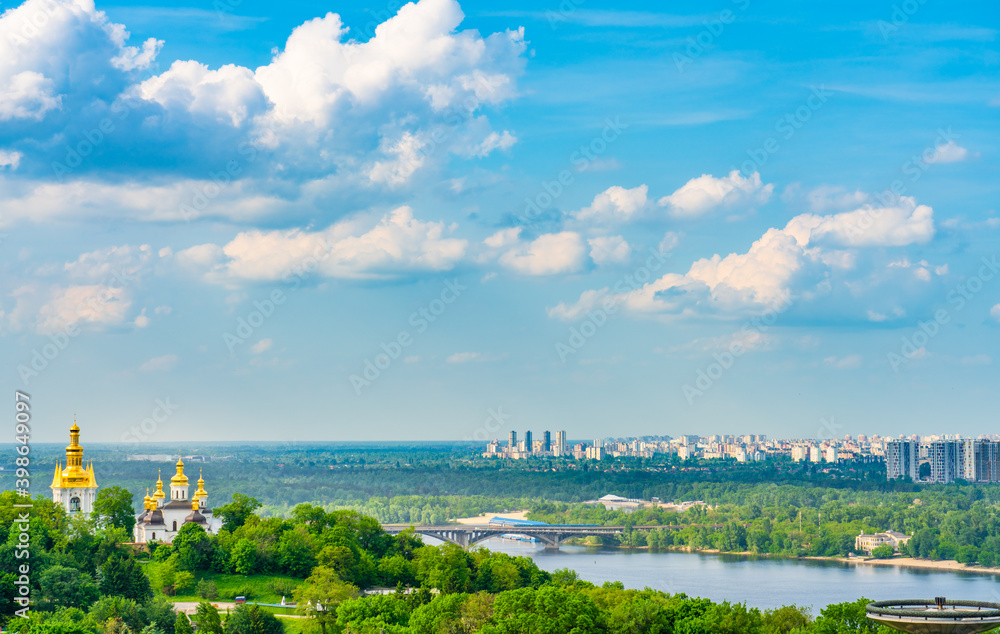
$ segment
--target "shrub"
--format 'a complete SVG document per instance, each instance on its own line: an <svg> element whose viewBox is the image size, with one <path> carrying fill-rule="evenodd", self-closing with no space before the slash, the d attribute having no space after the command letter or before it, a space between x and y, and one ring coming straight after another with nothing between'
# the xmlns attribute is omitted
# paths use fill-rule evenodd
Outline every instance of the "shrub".
<svg viewBox="0 0 1000 634"><path fill-rule="evenodd" d="M217 599L219 595L217 586L214 581L203 580L198 581L196 588L196 595L207 600L212 600Z"/></svg>

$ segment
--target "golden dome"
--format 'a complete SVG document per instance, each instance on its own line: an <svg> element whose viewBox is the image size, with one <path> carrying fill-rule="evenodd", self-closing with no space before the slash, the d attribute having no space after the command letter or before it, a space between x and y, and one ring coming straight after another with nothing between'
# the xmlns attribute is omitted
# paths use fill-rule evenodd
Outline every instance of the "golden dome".
<svg viewBox="0 0 1000 634"><path fill-rule="evenodd" d="M184 463L180 457L176 464L177 472L171 479L171 486L188 486L188 477L184 473Z"/></svg>
<svg viewBox="0 0 1000 634"><path fill-rule="evenodd" d="M96 478L93 473L92 464L84 468L82 459L83 449L79 443L80 429L74 419L74 423L70 429L71 442L66 448L66 469L60 469L58 463L56 469L59 473L53 479L52 488L71 487L97 488Z"/></svg>
<svg viewBox="0 0 1000 634"><path fill-rule="evenodd" d="M203 475L201 469L199 471L199 478L197 482L198 488L193 497L193 499L197 500L201 500L203 498L207 498L207 492L204 488L204 482Z"/></svg>
<svg viewBox="0 0 1000 634"><path fill-rule="evenodd" d="M156 490L153 496L154 499L165 499L165 494L163 490L162 474L160 470L160 474L156 483Z"/></svg>

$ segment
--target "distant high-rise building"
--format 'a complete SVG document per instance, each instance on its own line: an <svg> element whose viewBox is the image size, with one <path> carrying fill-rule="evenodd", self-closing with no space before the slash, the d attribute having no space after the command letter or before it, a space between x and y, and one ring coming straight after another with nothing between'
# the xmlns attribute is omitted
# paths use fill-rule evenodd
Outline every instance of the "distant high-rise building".
<svg viewBox="0 0 1000 634"><path fill-rule="evenodd" d="M553 454L560 456L567 454L567 446L566 433L563 429L562 431L557 431L556 434L555 448L553 450Z"/></svg>
<svg viewBox="0 0 1000 634"><path fill-rule="evenodd" d="M822 458L822 454L820 448L817 446L811 446L809 452L810 450L810 462L817 463L821 462Z"/></svg>
<svg viewBox="0 0 1000 634"><path fill-rule="evenodd" d="M838 458L837 447L831 446L826 448L825 456L826 462L831 463L836 463Z"/></svg>
<svg viewBox="0 0 1000 634"><path fill-rule="evenodd" d="M517 441L517 431L509 431L509 439L508 444L509 450L513 452L517 449L518 442Z"/></svg>
<svg viewBox="0 0 1000 634"><path fill-rule="evenodd" d="M806 460L807 456L807 449L805 446L797 445L792 447L791 454L792 460L798 462L802 462Z"/></svg>
<svg viewBox="0 0 1000 634"><path fill-rule="evenodd" d="M930 443L928 447L928 458L931 468L930 481L940 483L950 483L960 476L960 468L958 452L959 442L944 440L939 440Z"/></svg>
<svg viewBox="0 0 1000 634"><path fill-rule="evenodd" d="M542 452L551 452L551 437L550 432L547 430L543 432L542 447Z"/></svg>
<svg viewBox="0 0 1000 634"><path fill-rule="evenodd" d="M901 441L891 441L886 444L885 454L888 479L907 477L914 481L918 479L919 468L917 442L903 440Z"/></svg>
<svg viewBox="0 0 1000 634"><path fill-rule="evenodd" d="M525 434L524 447L526 452L532 452L533 448L533 444L532 433L531 431L526 431Z"/></svg>

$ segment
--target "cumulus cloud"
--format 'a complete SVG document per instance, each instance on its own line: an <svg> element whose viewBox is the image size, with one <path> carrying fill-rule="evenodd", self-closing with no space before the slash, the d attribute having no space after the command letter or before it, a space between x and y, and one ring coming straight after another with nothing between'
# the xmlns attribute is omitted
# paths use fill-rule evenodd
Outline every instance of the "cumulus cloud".
<svg viewBox="0 0 1000 634"><path fill-rule="evenodd" d="M353 38L338 14L328 13L297 26L267 64L254 69L229 63L214 68L199 60L178 60L149 76L164 43L154 38L131 46L125 26L110 22L89 0L28 0L0 17L0 122L20 123L0 126L0 174L18 168L18 183L0 183L10 206L36 217L89 213L120 214L150 220L190 220L177 213L203 186L214 187L203 175L223 170L237 156L235 169L225 180L254 181L256 186L230 185L214 204L220 211L240 207L243 219L259 214L280 214L310 187L325 187L325 193L405 186L421 170L455 156L472 159L508 149L517 141L512 130L493 130L485 112L518 96L516 81L524 69L526 45L521 28L483 35L474 29L460 30L464 16L456 0L423 0L406 4L364 41ZM142 186L111 176L155 169L159 182ZM83 152L71 157L83 132L101 129ZM26 37L21 31L37 15L45 23ZM63 164L61 184L50 182L54 163ZM138 158L134 147L147 149Z"/></svg>
<svg viewBox="0 0 1000 634"><path fill-rule="evenodd" d="M0 168L8 168L15 171L18 167L23 154L19 152L7 151L0 150Z"/></svg>
<svg viewBox="0 0 1000 634"><path fill-rule="evenodd" d="M586 248L580 235L575 232L566 231L557 233L544 234L529 242L523 242L503 253L499 259L500 264L519 274L537 276L576 272L582 268Z"/></svg>
<svg viewBox="0 0 1000 634"><path fill-rule="evenodd" d="M991 308L990 313L991 317L996 321L1000 322L1000 304L996 304Z"/></svg>
<svg viewBox="0 0 1000 634"><path fill-rule="evenodd" d="M268 338L264 338L252 345L251 348L252 353L256 354L260 354L266 351L271 348L273 343L272 339Z"/></svg>
<svg viewBox="0 0 1000 634"><path fill-rule="evenodd" d="M924 158L925 163L932 164L938 164L960 162L966 159L969 153L967 149L958 145L954 140L950 140L945 143L935 146L933 153Z"/></svg>
<svg viewBox="0 0 1000 634"><path fill-rule="evenodd" d="M858 249L869 247L896 247L927 242L934 236L933 210L904 196L891 206L879 207L866 206L853 211L830 215L802 214L791 219L784 228L770 228L743 253L719 254L693 262L686 273L668 273L636 290L616 293L614 298L635 312L689 315L714 311L743 312L764 309L786 310L793 298L793 292L797 291L806 299L831 292L834 274L845 275L856 267ZM560 319L579 314L605 295L606 291L587 291L575 305L559 304L549 315ZM919 280L930 277L932 268L939 276L945 270L921 260L913 275ZM869 319L890 319L886 312L871 312ZM851 292L860 294L865 288L857 285ZM898 317L897 307L891 313Z"/></svg>
<svg viewBox="0 0 1000 634"><path fill-rule="evenodd" d="M410 207L400 207L381 218L376 225L365 230L363 220L342 221L323 231L297 229L274 231L253 230L240 233L226 245L202 244L178 252L176 257L182 264L207 273L207 278L213 281L238 279L251 280L280 280L295 274L313 271L325 276L343 278L386 278L414 271L447 271L465 256L467 240L447 237L455 229L438 222L425 222L415 218Z"/></svg>
<svg viewBox="0 0 1000 634"><path fill-rule="evenodd" d="M759 173L755 172L748 177L742 177L739 171L734 170L727 176L719 178L706 174L690 180L672 194L664 197L658 201L661 206L666 207L673 216L679 218L692 218L701 216L720 208L730 208L740 206L752 206L767 203L773 191L773 184L762 184Z"/></svg>
<svg viewBox="0 0 1000 634"><path fill-rule="evenodd" d="M596 196L591 205L576 212L575 216L578 220L599 223L612 223L627 222L638 216L647 205L647 195L648 189L645 184L631 189L627 189L619 186L613 186Z"/></svg>
<svg viewBox="0 0 1000 634"><path fill-rule="evenodd" d="M631 253L631 249L629 245L622 236L603 236L594 238L587 240L590 247L590 257L598 266L602 266L610 264L619 264L627 262Z"/></svg>
<svg viewBox="0 0 1000 634"><path fill-rule="evenodd" d="M79 285L52 289L47 300L37 311L36 331L40 334L50 334L64 331L71 326L86 325L98 327L119 325L124 322L132 302L123 288L99 284Z"/></svg>

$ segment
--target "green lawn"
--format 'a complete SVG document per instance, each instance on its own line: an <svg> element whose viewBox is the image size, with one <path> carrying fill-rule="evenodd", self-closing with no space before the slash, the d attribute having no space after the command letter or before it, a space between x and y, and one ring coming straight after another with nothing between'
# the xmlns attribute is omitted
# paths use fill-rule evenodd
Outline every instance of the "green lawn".
<svg viewBox="0 0 1000 634"><path fill-rule="evenodd" d="M245 596L249 602L274 603L280 603L283 594L287 601L292 602L292 590L302 583L301 579L280 575L260 575L242 576L244 575L203 572L196 574L195 584L199 581L204 580L214 582L218 589L218 597L212 600L225 601L231 601L237 596ZM195 585L182 594L169 597L173 601L199 601L204 600L195 594Z"/></svg>

